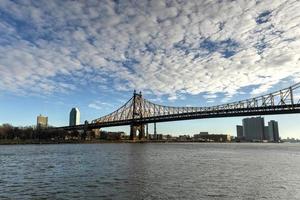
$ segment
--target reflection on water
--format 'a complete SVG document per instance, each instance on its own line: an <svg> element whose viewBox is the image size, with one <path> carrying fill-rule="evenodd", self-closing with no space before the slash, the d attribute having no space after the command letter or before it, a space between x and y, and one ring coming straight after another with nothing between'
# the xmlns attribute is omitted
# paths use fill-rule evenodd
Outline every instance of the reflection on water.
<svg viewBox="0 0 300 200"><path fill-rule="evenodd" d="M55 145L32 145L0 146L0 199L124 199L285 199L300 199L300 145L294 144L202 144L77 144Z"/></svg>

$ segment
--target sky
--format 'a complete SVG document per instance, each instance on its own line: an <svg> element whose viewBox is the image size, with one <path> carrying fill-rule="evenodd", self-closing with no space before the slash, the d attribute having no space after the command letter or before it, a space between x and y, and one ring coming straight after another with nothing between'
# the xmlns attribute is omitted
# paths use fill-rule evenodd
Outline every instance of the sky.
<svg viewBox="0 0 300 200"><path fill-rule="evenodd" d="M98 0L75 1L47 0L0 0L0 124L9 123L18 126L34 125L38 114L49 116L49 124L56 126L67 125L71 107L78 107L81 113L81 123L85 120L91 121L115 110L130 99L134 89L141 91L146 99L163 105L182 106L208 106L241 100L268 93L291 85L300 81L300 2L295 0L265 0L261 1L207 0ZM203 131L236 135L235 126L241 123L242 117L231 118L209 119L162 123L156 125L159 133L184 134L193 134ZM273 119L278 121L281 137L300 137L299 124L300 114L293 115L267 116L266 121ZM128 133L128 127L118 127L111 130L124 130Z"/></svg>

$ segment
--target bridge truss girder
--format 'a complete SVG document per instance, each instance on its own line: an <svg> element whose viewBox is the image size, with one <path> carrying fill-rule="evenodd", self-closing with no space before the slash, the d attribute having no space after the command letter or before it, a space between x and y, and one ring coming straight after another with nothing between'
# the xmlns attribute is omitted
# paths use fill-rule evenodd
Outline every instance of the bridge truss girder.
<svg viewBox="0 0 300 200"><path fill-rule="evenodd" d="M131 125L131 138L136 138L136 132L139 131L139 137L140 139L144 137L145 133L144 125L148 123L172 121L195 119L213 118L222 117L248 116L257 115L284 114L300 113L300 82L290 87L268 94L240 101L215 106L205 107L177 107L165 106L153 103L143 98L142 94L134 92L133 97L117 110L109 114L94 120L89 125L81 125L70 127L61 127L68 130L73 129L89 128L87 129L126 125Z"/></svg>
<svg viewBox="0 0 300 200"><path fill-rule="evenodd" d="M284 106L284 109L294 109L295 103L299 104L300 99L296 100L294 97L294 93L296 89L300 88L300 83L292 86L288 88L277 91L269 94L240 101L215 106L205 107L174 107L161 105L153 103L143 98L141 93L134 92L133 97L126 103L121 107L115 111L107 115L92 121L92 124L96 123L97 124L109 122L120 121L132 120L132 121L149 118L156 118L181 115L197 115L200 113L207 113L216 114L224 112L235 114L249 110L258 109L263 112L265 112L278 109L278 106Z"/></svg>

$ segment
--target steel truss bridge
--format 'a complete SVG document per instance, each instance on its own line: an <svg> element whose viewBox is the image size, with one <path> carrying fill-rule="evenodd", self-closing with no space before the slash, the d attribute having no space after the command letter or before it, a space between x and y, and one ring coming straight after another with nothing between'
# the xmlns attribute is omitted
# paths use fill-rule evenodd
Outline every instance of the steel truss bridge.
<svg viewBox="0 0 300 200"><path fill-rule="evenodd" d="M300 113L300 82L287 88L268 94L240 101L219 105L207 107L174 107L161 105L153 103L144 98L141 93L137 93L134 91L132 98L114 112L94 120L92 122L74 126L58 127L59 129L70 130L86 130L117 126L130 125L131 128L130 133L130 139L141 139L145 138L145 126L149 123L163 122L185 120L211 118L245 116L262 115L285 114ZM137 131L139 132L137 138Z"/></svg>

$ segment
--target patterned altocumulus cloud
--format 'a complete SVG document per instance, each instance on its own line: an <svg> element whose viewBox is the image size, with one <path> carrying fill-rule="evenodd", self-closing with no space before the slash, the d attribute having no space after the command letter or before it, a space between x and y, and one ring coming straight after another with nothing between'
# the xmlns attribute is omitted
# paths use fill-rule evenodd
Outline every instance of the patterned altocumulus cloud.
<svg viewBox="0 0 300 200"><path fill-rule="evenodd" d="M208 99L215 98L218 92L230 97L243 90L247 86L254 86L251 93L256 94L267 91L282 80L293 82L300 79L300 68L299 64L300 54L300 2L295 0L234 1L164 0L131 0L113 1L109 0L73 1L48 0L34 1L5 1L0 1L0 90L15 93L41 93L50 94L58 92L76 91L78 87L84 87L90 84L99 84L103 89L110 88L119 91L137 89L159 95L166 94L171 99L187 94L195 94L206 93Z"/></svg>

